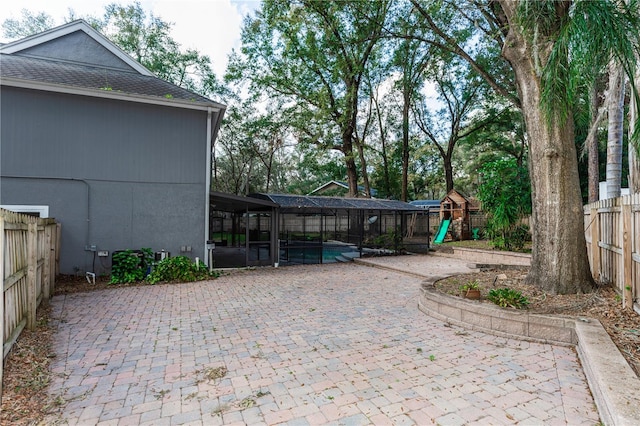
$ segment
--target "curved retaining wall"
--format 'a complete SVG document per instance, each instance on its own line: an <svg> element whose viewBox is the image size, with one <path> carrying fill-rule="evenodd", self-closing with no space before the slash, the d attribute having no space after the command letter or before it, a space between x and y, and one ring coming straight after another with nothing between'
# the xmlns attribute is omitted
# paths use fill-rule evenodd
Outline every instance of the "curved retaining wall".
<svg viewBox="0 0 640 426"><path fill-rule="evenodd" d="M480 331L506 337L514 337L542 343L569 345L577 345L577 339L575 331L575 319L535 314L524 311L502 309L496 306L483 303L469 301L462 298L450 296L438 291L434 286L434 281L425 281L422 286L422 293L419 303L419 309L425 313L440 320L469 329Z"/></svg>
<svg viewBox="0 0 640 426"><path fill-rule="evenodd" d="M488 304L470 301L439 292L434 285L438 278L424 281L418 305L421 311L435 318L464 328L501 336L543 343L575 346L603 423L607 425L632 425L640 424L640 381L613 342L598 320L589 318L571 318L532 314L525 311L515 311Z"/></svg>

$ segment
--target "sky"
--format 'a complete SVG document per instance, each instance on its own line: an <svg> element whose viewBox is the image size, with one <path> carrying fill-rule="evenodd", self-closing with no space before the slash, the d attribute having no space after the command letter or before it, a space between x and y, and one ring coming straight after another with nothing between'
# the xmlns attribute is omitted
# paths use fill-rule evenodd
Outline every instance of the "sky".
<svg viewBox="0 0 640 426"><path fill-rule="evenodd" d="M240 32L243 18L246 14L251 13L260 5L258 0L140 0L143 9L166 22L173 23L171 35L184 49L193 48L210 57L214 71L219 78L223 76L227 63L227 57L233 48L240 49ZM20 19L22 8L34 13L44 12L51 16L57 25L62 25L69 14L69 9L73 9L75 16L102 16L106 5L112 3L124 5L132 4L135 0L19 0L21 1L4 2L0 10L0 24L9 18ZM5 38L0 32L0 43L12 41Z"/></svg>

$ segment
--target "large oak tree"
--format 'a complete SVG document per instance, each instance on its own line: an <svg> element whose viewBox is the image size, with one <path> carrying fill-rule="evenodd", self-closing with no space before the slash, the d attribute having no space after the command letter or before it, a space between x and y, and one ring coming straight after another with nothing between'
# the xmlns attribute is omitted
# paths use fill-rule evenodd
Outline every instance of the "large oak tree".
<svg viewBox="0 0 640 426"><path fill-rule="evenodd" d="M298 135L319 148L336 150L342 153L345 162L350 196L357 196L358 180L356 134L360 90L365 69L380 38L389 7L388 0L372 2L353 1L323 2L308 0L264 0L262 10L253 18L247 18L244 24L242 36L242 51L245 60L232 62L229 75L240 79L245 78L250 80L252 91L265 93L270 96L280 96L289 99L291 110L297 113L298 119L291 124L299 129Z"/></svg>
<svg viewBox="0 0 640 426"><path fill-rule="evenodd" d="M481 30L477 36L495 41L515 75L515 93L497 76L485 68L438 23L434 12L441 3L411 0L417 12L434 34L431 42L464 58L499 93L522 109L529 147L529 166L532 189L532 230L533 234L532 265L527 279L551 293L575 293L592 291L594 284L587 259L574 132L573 115L578 87L585 87L615 56L628 75L633 75L638 39L637 8L614 0L584 1L523 0L469 1L466 8L458 2L447 4L474 21L474 25Z"/></svg>

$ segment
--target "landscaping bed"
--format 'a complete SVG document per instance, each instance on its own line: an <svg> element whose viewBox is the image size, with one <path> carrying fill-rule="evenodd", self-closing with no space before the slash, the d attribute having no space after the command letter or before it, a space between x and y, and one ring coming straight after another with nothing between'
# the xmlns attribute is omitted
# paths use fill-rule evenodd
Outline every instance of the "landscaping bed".
<svg viewBox="0 0 640 426"><path fill-rule="evenodd" d="M460 287L475 281L481 289L482 299L477 303L492 303L485 298L491 289L509 288L520 292L529 302L528 311L533 313L595 318L599 320L635 373L640 377L640 315L632 311L623 309L620 297L611 286L601 286L593 293L577 295L555 295L547 294L536 287L524 283L524 279L527 274L527 270L488 270L490 271L477 272L446 278L435 283L435 288L439 291L458 297L462 297Z"/></svg>

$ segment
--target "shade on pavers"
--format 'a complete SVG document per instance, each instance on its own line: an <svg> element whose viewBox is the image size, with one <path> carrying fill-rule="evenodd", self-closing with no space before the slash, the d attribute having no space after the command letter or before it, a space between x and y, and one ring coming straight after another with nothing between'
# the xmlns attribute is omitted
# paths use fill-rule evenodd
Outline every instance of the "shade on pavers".
<svg viewBox="0 0 640 426"><path fill-rule="evenodd" d="M126 288L54 297L53 304L57 327L51 395L64 398L60 416L71 424L233 424L384 424L501 424L518 422L540 424L594 424L599 420L583 373L572 349L498 338L445 325L417 311L417 301L421 279L390 271L350 264L260 269L237 273L209 282ZM446 268L464 270L466 264L452 260ZM442 262L439 257L424 261Z"/></svg>

